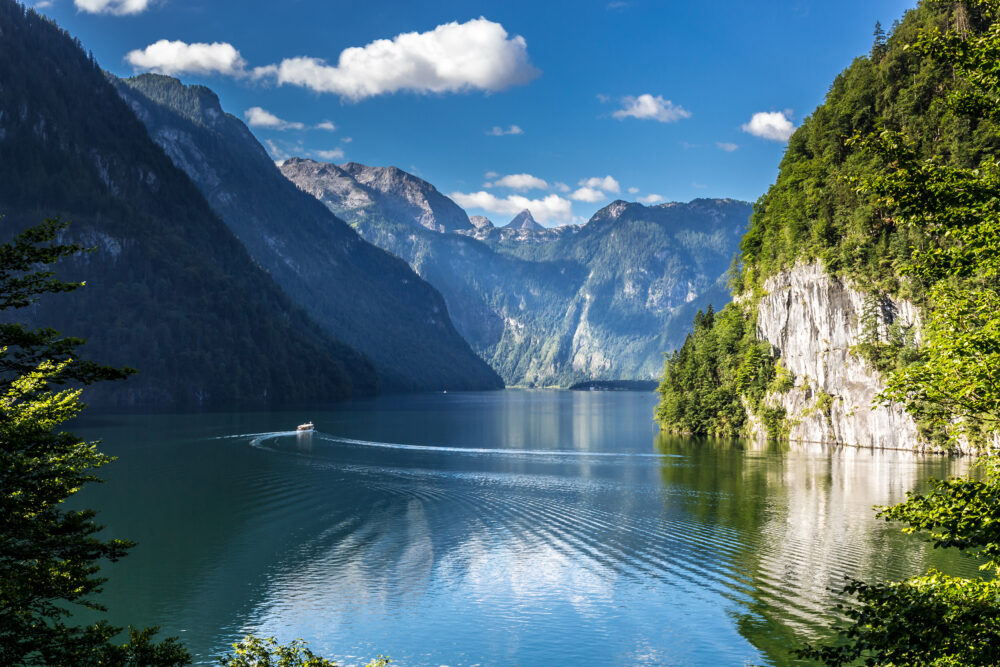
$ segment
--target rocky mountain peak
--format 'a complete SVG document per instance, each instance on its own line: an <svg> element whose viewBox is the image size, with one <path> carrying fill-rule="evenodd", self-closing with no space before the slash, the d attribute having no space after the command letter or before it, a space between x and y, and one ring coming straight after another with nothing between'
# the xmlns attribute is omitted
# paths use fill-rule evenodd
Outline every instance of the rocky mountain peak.
<svg viewBox="0 0 1000 667"><path fill-rule="evenodd" d="M354 162L349 162L337 167L337 173L326 174L315 170L307 173L290 161L281 167L283 173L301 188L318 196L320 191L328 194L321 199L339 215L357 208L356 202L341 202L334 194L335 190L361 201L361 193L381 216L393 221L410 224L443 233L475 229L464 210L426 181L397 167L373 167ZM322 182L327 177L340 181L336 187Z"/></svg>
<svg viewBox="0 0 1000 667"><path fill-rule="evenodd" d="M541 225L535 221L529 209L524 209L511 220L504 228L509 229L540 230L546 229Z"/></svg>
<svg viewBox="0 0 1000 667"><path fill-rule="evenodd" d="M495 228L495 225L486 216L471 216L470 221L477 230L487 230Z"/></svg>

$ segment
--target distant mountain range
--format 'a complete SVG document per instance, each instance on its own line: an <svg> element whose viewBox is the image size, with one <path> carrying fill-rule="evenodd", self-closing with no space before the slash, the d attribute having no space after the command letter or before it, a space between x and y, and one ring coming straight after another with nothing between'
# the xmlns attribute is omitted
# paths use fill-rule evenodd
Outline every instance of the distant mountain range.
<svg viewBox="0 0 1000 667"><path fill-rule="evenodd" d="M303 159L290 159L281 165L282 174L353 225L369 241L401 257L443 294L455 325L470 344L510 384L535 386L568 385L586 380L653 379L662 371L663 354L683 344L694 311L711 303L718 307L730 300L724 277L751 212L751 204L732 200L699 200L648 207L618 200L597 212L587 224L545 229L526 210L500 229L484 217L473 220L439 204L440 193L428 182L396 169L352 164L340 166ZM436 209L449 211L445 222L427 215Z"/></svg>
<svg viewBox="0 0 1000 667"><path fill-rule="evenodd" d="M583 381L650 379L660 374L663 353L681 344L694 310L729 300L723 278L751 209L746 202L706 200L649 207L617 200L584 224L545 229L527 209L502 226L468 214L431 184L397 168L290 160L277 167L241 120L224 112L211 90L154 74L119 80L102 72L75 40L51 22L9 0L0 0L0 209L3 237L53 214L72 221L72 236L98 249L64 270L89 285L74 295L51 299L31 311L33 320L88 338L87 355L102 361L139 367L141 374L120 387L93 389L90 401L121 406L261 406L304 400L333 400L385 391L498 388L504 385L566 386Z"/></svg>

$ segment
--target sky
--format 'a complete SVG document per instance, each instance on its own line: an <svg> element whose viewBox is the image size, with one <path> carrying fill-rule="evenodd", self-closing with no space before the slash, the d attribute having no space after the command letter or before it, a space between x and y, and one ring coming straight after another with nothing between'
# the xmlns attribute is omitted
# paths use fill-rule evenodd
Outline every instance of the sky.
<svg viewBox="0 0 1000 667"><path fill-rule="evenodd" d="M666 0L443 0L439 2L330 0L29 0L28 5L47 15L80 40L106 70L123 77L153 70L216 91L225 110L245 121L276 161L294 156L333 162L399 167L429 181L470 212L503 224L525 207L545 226L582 222L616 198L652 204L706 197L755 201L773 183L790 133L821 103L836 74L870 50L875 21L887 27L915 4L915 0L783 0L694 2Z"/></svg>

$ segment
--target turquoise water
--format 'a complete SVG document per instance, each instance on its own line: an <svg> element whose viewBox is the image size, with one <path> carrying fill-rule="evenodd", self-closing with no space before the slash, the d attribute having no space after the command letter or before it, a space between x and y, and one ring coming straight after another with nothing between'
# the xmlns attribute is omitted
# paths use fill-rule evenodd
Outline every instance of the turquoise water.
<svg viewBox="0 0 1000 667"><path fill-rule="evenodd" d="M509 390L502 392L388 397L321 410L263 413L135 416L91 415L75 428L83 436L104 438L104 449L120 458L103 472L108 483L85 491L84 502L99 508L109 533L140 542L129 557L105 571L111 577L103 598L116 624L160 625L166 634L180 636L200 661L209 661L245 632L308 640L313 650L351 666L385 652L399 665L790 665L789 650L803 640L818 637L832 619L833 592L847 577L900 578L934 567L973 574L975 563L938 551L874 518L871 505L897 501L927 479L964 472L968 460L815 446L756 446L746 443L664 437L651 424L654 394ZM297 435L294 426L311 418L318 428L312 435Z"/></svg>

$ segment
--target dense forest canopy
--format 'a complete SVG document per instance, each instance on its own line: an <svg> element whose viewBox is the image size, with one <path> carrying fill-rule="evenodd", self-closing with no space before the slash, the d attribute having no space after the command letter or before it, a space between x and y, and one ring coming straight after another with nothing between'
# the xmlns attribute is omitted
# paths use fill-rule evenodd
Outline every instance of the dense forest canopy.
<svg viewBox="0 0 1000 667"><path fill-rule="evenodd" d="M696 326L683 347L667 360L656 418L666 430L737 437L745 432L747 413L763 422L772 436L782 435L782 416L763 406L763 395L790 385L767 345L756 340L756 301L767 278L800 262L819 260L829 274L854 280L854 284L875 296L886 293L906 297L926 307L931 280L907 269L914 252L927 249L933 242L919 225L902 224L889 203L864 185L880 170L882 157L863 140L880 132L899 132L910 138L915 157L959 168L971 168L1000 149L1000 132L994 117L952 114L941 101L947 93L965 86L949 64L911 46L923 31L958 29L976 34L988 28L992 20L978 3L923 2L893 26L888 37L877 27L871 53L859 57L835 79L825 100L792 135L775 184L757 201L732 280L733 291L743 297L714 316L712 326ZM897 370L917 361L917 352L902 332L889 332L889 340L858 341L856 352L882 373ZM918 418L918 425L927 437L942 437L941 430ZM739 336L731 330L740 322Z"/></svg>

